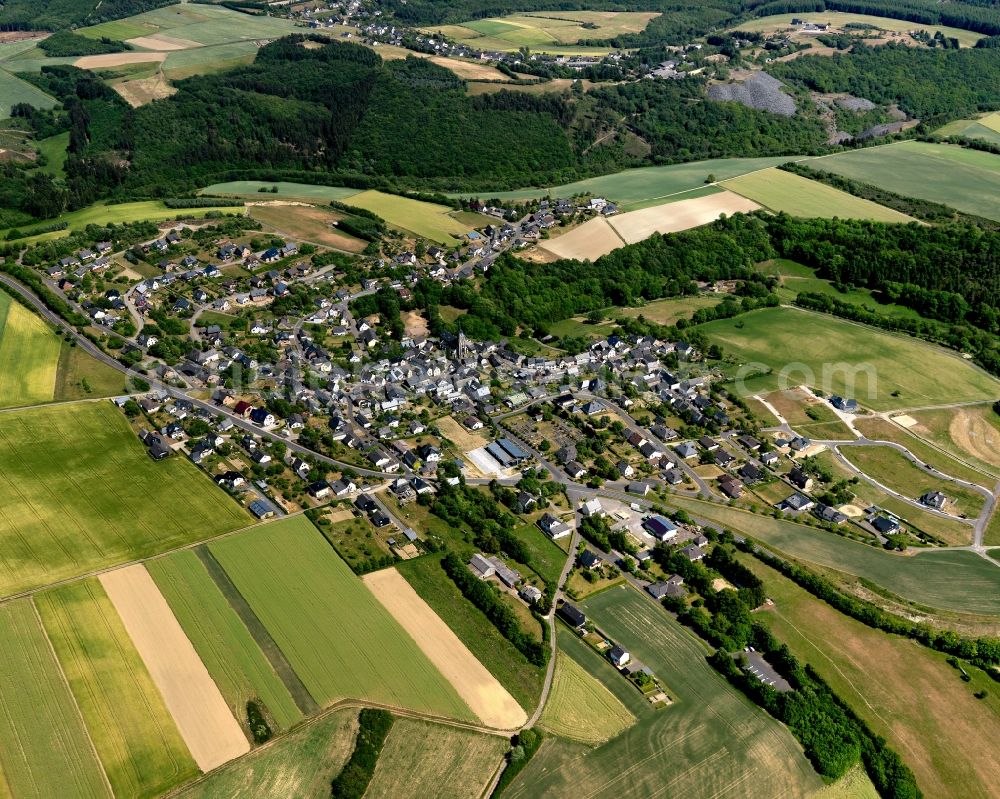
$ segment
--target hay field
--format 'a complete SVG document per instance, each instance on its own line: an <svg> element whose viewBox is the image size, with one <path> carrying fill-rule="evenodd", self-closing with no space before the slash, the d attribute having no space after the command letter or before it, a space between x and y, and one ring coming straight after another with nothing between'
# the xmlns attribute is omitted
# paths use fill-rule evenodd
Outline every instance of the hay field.
<svg viewBox="0 0 1000 799"><path fill-rule="evenodd" d="M706 185L709 176L720 182L747 173L800 159L791 156L714 159L682 164L636 168L558 186L461 195L473 197L486 196L512 200L551 197L569 197L579 194L588 194L604 197L618 203L621 210L628 211L664 203L672 196L685 192L718 191L717 187Z"/></svg>
<svg viewBox="0 0 1000 799"><path fill-rule="evenodd" d="M863 405L879 411L908 406L926 406L992 399L1000 392L1000 382L952 352L907 336L891 334L826 315L785 307L750 312L734 320L713 321L699 327L709 340L744 362L757 364L757 372L770 368L773 372L764 379L748 382L747 391L752 393L805 384L822 390L826 393L854 397Z"/></svg>
<svg viewBox="0 0 1000 799"><path fill-rule="evenodd" d="M163 699L187 747L201 771L208 771L249 751L250 747L248 740L206 668L144 566L140 563L104 573L98 578Z"/></svg>
<svg viewBox="0 0 1000 799"><path fill-rule="evenodd" d="M880 799L878 792L862 765L858 764L835 782L822 788L810 796L810 799Z"/></svg>
<svg viewBox="0 0 1000 799"><path fill-rule="evenodd" d="M125 65L155 63L164 61L167 53L159 52L123 52L79 57L73 65L81 69L106 69Z"/></svg>
<svg viewBox="0 0 1000 799"><path fill-rule="evenodd" d="M527 45L534 51L554 53L585 52L608 52L607 48L565 48L582 40L610 38L623 34L641 32L658 13L640 12L553 11L549 12L531 12L487 19L480 19L458 24L425 28L427 33L439 33L462 43L483 49L504 50L515 50Z"/></svg>
<svg viewBox="0 0 1000 799"><path fill-rule="evenodd" d="M721 192L707 196L681 200L630 212L609 218L610 225L628 243L637 243L656 233L669 233L678 232L710 223L724 214L747 213L758 210L760 206L754 202L731 192Z"/></svg>
<svg viewBox="0 0 1000 799"><path fill-rule="evenodd" d="M11 107L19 103L26 103L41 109L49 109L55 107L56 101L36 87L19 78L4 69L0 69L0 119L5 119L10 116Z"/></svg>
<svg viewBox="0 0 1000 799"><path fill-rule="evenodd" d="M485 725L501 729L515 729L527 722L527 715L510 694L489 672L393 567L365 575L363 582L376 598L413 640L430 661L452 685L459 695Z"/></svg>
<svg viewBox="0 0 1000 799"><path fill-rule="evenodd" d="M173 794L179 799L299 799L329 796L331 781L340 771L353 750L358 726L356 709L341 709L311 720L240 759L212 772L203 779Z"/></svg>
<svg viewBox="0 0 1000 799"><path fill-rule="evenodd" d="M597 217L587 221L566 233L549 239L540 240L538 247L560 258L593 261L627 244L604 217Z"/></svg>
<svg viewBox="0 0 1000 799"><path fill-rule="evenodd" d="M847 24L868 25L875 29L900 33L904 33L911 30L925 30L932 34L939 31L945 36L958 39L961 47L971 47L983 36L972 31L945 26L929 25L894 18L835 11L825 10L817 12L773 15L745 21L735 27L734 30L753 31L771 33L792 28L791 21L793 17L807 20L813 23L826 23L835 29L840 30ZM802 39L815 37L815 33L802 33Z"/></svg>
<svg viewBox="0 0 1000 799"><path fill-rule="evenodd" d="M306 517L295 517L251 529L239 535L216 541L209 548L266 628L314 698L323 706L344 698L364 699L472 721L474 716L458 694L327 543Z"/></svg>
<svg viewBox="0 0 1000 799"><path fill-rule="evenodd" d="M115 82L111 86L131 107L138 107L154 100L166 98L175 93L176 89L167 82L162 72L158 72L155 76Z"/></svg>
<svg viewBox="0 0 1000 799"><path fill-rule="evenodd" d="M220 591L195 553L189 549L147 563L147 568L222 694L236 718L244 720L247 700L255 699L263 704L278 729L286 729L302 719L303 714L242 621Z"/></svg>
<svg viewBox="0 0 1000 799"><path fill-rule="evenodd" d="M366 209L379 215L389 224L404 231L447 245L453 244L456 237L468 232L472 229L450 216L452 209L439 205L381 192L376 190L368 190L353 195L346 201L348 205Z"/></svg>
<svg viewBox="0 0 1000 799"><path fill-rule="evenodd" d="M915 412L912 416L918 424L909 428L909 432L929 441L962 459L971 459L973 463L987 469L990 474L997 476L1000 469L1000 417L987 405Z"/></svg>
<svg viewBox="0 0 1000 799"><path fill-rule="evenodd" d="M310 205L298 204L293 205L286 201L273 201L261 200L262 205L252 205L249 209L250 216L278 232L285 234L297 240L318 244L353 253L361 252L369 243L337 230L333 224L343 217L330 210Z"/></svg>
<svg viewBox="0 0 1000 799"><path fill-rule="evenodd" d="M264 201L270 198L297 199L308 201L323 200L328 202L332 200L344 201L348 198L361 192L352 188L285 182L236 181L209 185L200 190L199 194L214 196L228 196L252 198ZM269 190L276 187L277 191L273 193Z"/></svg>
<svg viewBox="0 0 1000 799"><path fill-rule="evenodd" d="M107 595L96 579L87 579L38 594L36 600L39 612L116 796L150 796L157 795L197 775L198 769L148 671Z"/></svg>
<svg viewBox="0 0 1000 799"><path fill-rule="evenodd" d="M581 603L586 615L656 673L667 685L674 704L655 710L602 657L568 633L560 634L559 646L610 689L637 718L638 722L596 750L550 738L505 792L506 799L550 798L641 799L657 796L773 799L808 795L822 784L789 731L750 702L707 664L705 645L674 621L662 608L630 587L620 586L601 593Z"/></svg>
<svg viewBox="0 0 1000 799"><path fill-rule="evenodd" d="M758 616L799 658L811 664L839 695L880 735L885 737L915 774L925 796L950 797L990 796L1000 780L1000 762L990 754L1000 734L1000 699L992 696L994 683L980 671L968 667L974 674L973 683L962 682L957 671L947 664L945 656L902 637L887 635L841 614L773 570L748 557L743 561L764 580L768 594L776 605ZM991 695L984 700L973 698L973 692L985 686Z"/></svg>
<svg viewBox="0 0 1000 799"><path fill-rule="evenodd" d="M406 796L428 796L437 799L478 799L489 784L493 775L502 762L509 743L506 738L443 726L410 718L397 718L379 756L365 799L395 799Z"/></svg>
<svg viewBox="0 0 1000 799"><path fill-rule="evenodd" d="M61 672L31 600L26 599L0 606L0 693L0 785L6 780L12 794L18 797L38 797L71 796L89 799L105 799L112 795L87 733L80 712Z"/></svg>
<svg viewBox="0 0 1000 799"><path fill-rule="evenodd" d="M876 221L905 223L915 221L912 217L870 201L852 195L828 185L775 168L770 168L725 181L720 185L776 212L785 212L798 217L823 218L868 219Z"/></svg>
<svg viewBox="0 0 1000 799"><path fill-rule="evenodd" d="M474 81L510 81L509 77L494 67L488 64L454 58L432 56L430 61L451 71L461 78Z"/></svg>
<svg viewBox="0 0 1000 799"><path fill-rule="evenodd" d="M563 653L559 653L551 693L539 722L540 726L557 735L591 745L597 745L614 737L636 722L635 716L606 688L570 657Z"/></svg>
<svg viewBox="0 0 1000 799"><path fill-rule="evenodd" d="M6 292L0 292L0 407L15 407L48 402L54 398L61 341L42 319L15 301Z"/></svg>
<svg viewBox="0 0 1000 799"><path fill-rule="evenodd" d="M715 522L752 537L785 555L868 580L886 589L906 601L927 607L970 614L994 616L1000 615L1000 569L972 552L923 550L905 555L892 553L827 532L786 520L757 515L740 509L673 496L669 504L684 509L696 518Z"/></svg>
<svg viewBox="0 0 1000 799"><path fill-rule="evenodd" d="M901 194L942 203L961 211L1000 221L1000 156L985 152L969 150L953 145L914 141L905 142L857 150L808 160L808 165L880 187Z"/></svg>
<svg viewBox="0 0 1000 799"><path fill-rule="evenodd" d="M55 406L5 413L0 421L0 585L0 595L8 595L165 550L245 525L250 517L185 458L176 457L154 464L120 413L108 401ZM184 514L166 512L183 502Z"/></svg>
<svg viewBox="0 0 1000 799"><path fill-rule="evenodd" d="M975 116L974 118L958 120L949 123L934 131L934 136L941 137L959 136L969 138L986 140L991 143L1000 145L1000 112L994 112Z"/></svg>

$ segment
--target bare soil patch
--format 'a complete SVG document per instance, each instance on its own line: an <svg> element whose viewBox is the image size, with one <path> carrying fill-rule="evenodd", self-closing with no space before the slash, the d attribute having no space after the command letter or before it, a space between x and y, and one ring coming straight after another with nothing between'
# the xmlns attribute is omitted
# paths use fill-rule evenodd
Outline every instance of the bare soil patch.
<svg viewBox="0 0 1000 799"><path fill-rule="evenodd" d="M86 56L79 58L74 62L74 66L83 69L100 69L132 64L162 62L167 58L167 52L125 52Z"/></svg>
<svg viewBox="0 0 1000 799"><path fill-rule="evenodd" d="M892 420L901 426L908 429L918 424L917 420L910 416L905 414L898 416L892 417Z"/></svg>
<svg viewBox="0 0 1000 799"><path fill-rule="evenodd" d="M484 724L501 729L515 729L527 721L527 715L510 694L476 658L452 631L393 567L366 575L362 580L379 601L412 638Z"/></svg>
<svg viewBox="0 0 1000 799"><path fill-rule="evenodd" d="M429 334L429 330L427 320L417 311L408 311L401 314L401 320L404 324L405 334L410 337L425 337Z"/></svg>
<svg viewBox="0 0 1000 799"><path fill-rule="evenodd" d="M955 408L954 416L949 425L949 435L959 449L969 453L976 458L994 466L1000 467L1000 433L983 418L965 409Z"/></svg>
<svg viewBox="0 0 1000 799"><path fill-rule="evenodd" d="M120 82L113 85L114 90L127 102L133 107L138 107L154 100L168 97L175 93L176 89L168 83L161 72L153 77Z"/></svg>
<svg viewBox="0 0 1000 799"><path fill-rule="evenodd" d="M219 690L143 564L136 564L102 574L100 580L159 691L198 767L203 771L209 771L249 751L250 746L239 724L233 716Z"/></svg>
<svg viewBox="0 0 1000 799"><path fill-rule="evenodd" d="M710 195L666 204L627 213L610 219L609 224L627 243L635 243L645 239L656 233L669 233L678 232L713 222L723 214L749 213L760 208L758 204L734 193L726 191Z"/></svg>

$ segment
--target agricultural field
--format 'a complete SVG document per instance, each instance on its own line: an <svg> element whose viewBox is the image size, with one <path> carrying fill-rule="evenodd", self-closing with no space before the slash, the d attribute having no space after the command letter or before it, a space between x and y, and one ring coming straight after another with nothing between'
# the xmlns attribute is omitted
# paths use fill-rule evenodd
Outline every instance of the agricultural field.
<svg viewBox="0 0 1000 799"><path fill-rule="evenodd" d="M488 619L464 597L444 571L437 556L426 556L397 564L396 568L419 595L448 626L483 666L508 690L521 708L533 709L538 703L545 671L530 664L512 644L500 634Z"/></svg>
<svg viewBox="0 0 1000 799"><path fill-rule="evenodd" d="M914 141L906 142L856 150L809 160L809 166L839 174L901 194L946 204L960 211L1000 221L1000 156L985 152L970 150L953 145Z"/></svg>
<svg viewBox="0 0 1000 799"><path fill-rule="evenodd" d="M0 795L7 796L3 784L4 778L12 794L17 797L36 797L69 796L101 799L112 796L77 707L53 654L51 646L30 598L0 606L0 673L4 677L0 689L0 740L6 742L0 748Z"/></svg>
<svg viewBox="0 0 1000 799"><path fill-rule="evenodd" d="M54 398L61 341L41 318L15 301L7 293L0 291L0 407L16 407L48 402Z"/></svg>
<svg viewBox="0 0 1000 799"><path fill-rule="evenodd" d="M354 748L357 731L357 709L336 710L310 720L241 759L218 769L173 795L180 799L287 799L325 796L329 794L331 780L339 773Z"/></svg>
<svg viewBox="0 0 1000 799"><path fill-rule="evenodd" d="M408 718L396 718L385 742L364 799L398 799L405 796L432 796L436 799L479 799L503 761L503 756L508 748L508 739Z"/></svg>
<svg viewBox="0 0 1000 799"><path fill-rule="evenodd" d="M317 244L352 253L358 253L367 246L368 242L337 230L335 224L342 216L330 210L315 206L276 201L260 205L252 205L249 209L249 215L280 234L296 240Z"/></svg>
<svg viewBox="0 0 1000 799"><path fill-rule="evenodd" d="M347 204L374 212L381 217L390 225L404 231L447 245L456 243L456 237L467 233L473 228L469 225L461 223L452 216L453 211L447 207L373 190L367 190L351 196ZM484 216L483 225L488 220Z"/></svg>
<svg viewBox="0 0 1000 799"><path fill-rule="evenodd" d="M858 764L835 782L824 787L810 796L810 799L879 799L878 791L872 783L862 765Z"/></svg>
<svg viewBox="0 0 1000 799"><path fill-rule="evenodd" d="M793 28L790 21L794 18L805 19L813 23L826 23L833 28L841 29L846 25L869 25L873 29L900 33L912 30L925 30L932 34L939 31L947 37L957 38L962 47L972 47L983 35L970 31L946 26L926 25L898 19L869 15L825 10L816 12L772 15L742 22L733 29L739 30L772 33Z"/></svg>
<svg viewBox="0 0 1000 799"><path fill-rule="evenodd" d="M487 726L509 730L520 728L527 720L527 715L510 694L485 668L453 632L395 569L389 568L366 575L362 581L381 604L413 640L430 661L450 683L477 717Z"/></svg>
<svg viewBox="0 0 1000 799"><path fill-rule="evenodd" d="M538 723L546 730L562 737L592 745L597 745L615 737L635 722L635 716L604 686L568 655L559 652L551 693Z"/></svg>
<svg viewBox="0 0 1000 799"><path fill-rule="evenodd" d="M940 490L950 499L946 511L955 514L962 514L972 518L978 517L984 504L983 495L971 489L952 482L944 481L924 471L895 449L887 446L844 446L840 452L854 465L879 483L908 498L915 499L929 491Z"/></svg>
<svg viewBox="0 0 1000 799"><path fill-rule="evenodd" d="M568 47L582 40L611 38L623 34L641 32L658 13L642 12L553 11L528 13L495 18L473 20L465 23L427 28L426 32L446 36L460 43L485 50L515 51L524 46L530 47L532 51L565 54L595 52L608 52L607 48Z"/></svg>
<svg viewBox="0 0 1000 799"><path fill-rule="evenodd" d="M278 645L310 693L323 706L345 698L368 700L471 721L472 713L453 688L357 578L306 518L300 516L261 526L211 544L210 550Z"/></svg>
<svg viewBox="0 0 1000 799"><path fill-rule="evenodd" d="M992 680L977 669L967 667L973 678L969 683L961 681L959 672L947 664L945 655L930 650L909 639L888 635L843 615L770 568L746 556L744 562L763 579L774 606L758 616L803 661L812 665L842 699L899 753L914 772L924 795L938 797L989 796L1000 778L1000 764L990 754L1000 733L1000 698L996 698ZM979 701L972 693L985 687L990 695Z"/></svg>
<svg viewBox="0 0 1000 799"><path fill-rule="evenodd" d="M234 716L242 722L245 718L247 701L253 699L263 705L274 726L281 731L302 720L303 714L242 621L227 601L196 554L189 549L148 562L147 567L173 612L227 701Z"/></svg>
<svg viewBox="0 0 1000 799"><path fill-rule="evenodd" d="M1000 145L1000 112L981 114L973 118L953 121L936 130L933 135L943 138L953 136L984 140L991 143Z"/></svg>
<svg viewBox="0 0 1000 799"><path fill-rule="evenodd" d="M915 220L909 216L819 182L774 167L747 174L724 182L722 186L775 212L784 212L794 216L816 218L870 219L875 221L907 223Z"/></svg>
<svg viewBox="0 0 1000 799"><path fill-rule="evenodd" d="M1000 477L1000 418L988 403L981 406L971 406L941 410L918 411L911 415L917 424L907 429L914 435L927 440L962 459L968 459L981 468L986 468L993 477Z"/></svg>
<svg viewBox="0 0 1000 799"><path fill-rule="evenodd" d="M243 510L184 458L176 457L157 463L151 460L121 414L108 402L47 407L6 413L0 431L0 509L0 595L8 595L165 550L240 527L250 520ZM183 497L185 511L182 515L163 512Z"/></svg>
<svg viewBox="0 0 1000 799"><path fill-rule="evenodd" d="M641 316L647 320L662 325L671 326L681 319L689 319L698 310L709 307L713 307L719 303L719 297L711 295L699 295L695 296L672 299L656 300L639 307L617 307L611 310L607 315L613 318L623 317L636 318Z"/></svg>
<svg viewBox="0 0 1000 799"><path fill-rule="evenodd" d="M63 341L60 352L54 399L58 401L65 401L117 396L125 393L127 376L112 367L98 360L79 347Z"/></svg>
<svg viewBox="0 0 1000 799"><path fill-rule="evenodd" d="M360 193L360 190L351 188L289 182L233 181L209 185L200 190L199 194L211 196L229 196L263 200L271 198L296 199L307 201L344 201L348 198Z"/></svg>
<svg viewBox="0 0 1000 799"><path fill-rule="evenodd" d="M540 242L539 247L559 257L592 261L624 245L641 241L657 233L678 232L710 223L724 214L748 213L760 208L757 204L731 192L719 191L704 196L689 198L685 195L679 195L669 202L609 217L596 217L564 234Z"/></svg>
<svg viewBox="0 0 1000 799"><path fill-rule="evenodd" d="M107 595L96 578L71 583L36 595L38 610L116 796L154 796L197 775L198 770L148 671Z"/></svg>
<svg viewBox="0 0 1000 799"><path fill-rule="evenodd" d="M460 195L473 197L482 196L511 200L551 197L568 197L585 194L604 197L617 203L621 211L630 211L664 203L671 197L682 193L709 190L713 193L719 191L718 187L705 185L713 181L722 181L758 170L779 165L797 159L789 156L716 159L673 165L635 168L612 174L583 180L558 186Z"/></svg>
<svg viewBox="0 0 1000 799"><path fill-rule="evenodd" d="M904 406L944 404L992 399L997 395L1000 382L952 352L907 336L894 335L827 315L780 307L751 312L734 319L714 321L698 327L711 342L719 344L725 353L755 366L754 374L768 373L762 377L747 377L744 393L756 394L793 385L810 385L827 393L853 397L861 404L878 411Z"/></svg>
<svg viewBox="0 0 1000 799"><path fill-rule="evenodd" d="M891 592L904 601L929 608L986 616L1000 616L1000 569L972 552L923 550L906 554L894 554L881 549L791 521L759 515L732 507L675 496L670 497L669 504L684 509L695 518L711 521L750 536L785 555L870 581Z"/></svg>
<svg viewBox="0 0 1000 799"><path fill-rule="evenodd" d="M589 672L614 691L639 721L609 742L593 750L550 738L504 794L507 799L528 799L532 797L579 797L584 785L587 797L626 799L655 796L752 797L763 799L807 795L822 785L791 733L727 684L704 659L708 650L655 603L624 585L602 593L582 603L582 610L603 630L644 663L668 685L673 704L654 710L602 657L569 634L560 635L560 645Z"/></svg>
<svg viewBox="0 0 1000 799"><path fill-rule="evenodd" d="M19 103L27 103L42 109L52 108L57 104L54 99L37 88L4 69L0 68L0 119L8 119L12 107Z"/></svg>
<svg viewBox="0 0 1000 799"><path fill-rule="evenodd" d="M223 698L216 684L143 564L136 564L102 573L99 580L149 673L194 760L201 771L206 772L246 753L250 749L248 738Z"/></svg>

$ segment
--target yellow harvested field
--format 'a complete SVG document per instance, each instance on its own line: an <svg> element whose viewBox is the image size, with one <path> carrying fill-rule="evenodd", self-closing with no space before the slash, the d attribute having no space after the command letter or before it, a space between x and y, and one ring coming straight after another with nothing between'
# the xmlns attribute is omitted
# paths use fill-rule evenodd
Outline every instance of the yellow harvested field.
<svg viewBox="0 0 1000 799"><path fill-rule="evenodd" d="M449 440L464 453L483 447L489 443L488 437L479 433L469 430L451 415L438 419L435 423L443 437Z"/></svg>
<svg viewBox="0 0 1000 799"><path fill-rule="evenodd" d="M250 751L249 744L221 693L151 577L141 563L101 574L100 581L149 672L194 760L204 773Z"/></svg>
<svg viewBox="0 0 1000 799"><path fill-rule="evenodd" d="M656 233L668 233L679 232L713 222L723 214L749 213L760 208L757 203L728 191L651 207L611 217L608 222L627 243L637 243Z"/></svg>
<svg viewBox="0 0 1000 799"><path fill-rule="evenodd" d="M123 81L112 85L114 89L131 107L138 107L154 100L164 98L173 95L177 90L168 83L161 72L154 77Z"/></svg>
<svg viewBox="0 0 1000 799"><path fill-rule="evenodd" d="M74 62L74 66L83 69L102 69L131 64L162 62L167 58L167 52L125 52L86 56L79 58Z"/></svg>
<svg viewBox="0 0 1000 799"><path fill-rule="evenodd" d="M492 81L509 81L509 77L489 64L466 61L455 58L449 58L438 56L432 56L430 61L451 71L461 78L469 80Z"/></svg>
<svg viewBox="0 0 1000 799"><path fill-rule="evenodd" d="M560 258L592 261L622 246L626 243L615 231L603 216L590 220L561 236L540 242L539 248Z"/></svg>
<svg viewBox="0 0 1000 799"><path fill-rule="evenodd" d="M189 49L202 46L200 43L188 40L180 39L160 34L155 34L151 36L142 36L127 40L126 43L132 46L148 50L161 51L172 51Z"/></svg>
<svg viewBox="0 0 1000 799"><path fill-rule="evenodd" d="M383 606L413 639L421 650L441 673L484 724L499 729L516 729L525 723L527 715L510 694L475 657L453 632L414 590L394 567L369 574L362 578L365 584Z"/></svg>

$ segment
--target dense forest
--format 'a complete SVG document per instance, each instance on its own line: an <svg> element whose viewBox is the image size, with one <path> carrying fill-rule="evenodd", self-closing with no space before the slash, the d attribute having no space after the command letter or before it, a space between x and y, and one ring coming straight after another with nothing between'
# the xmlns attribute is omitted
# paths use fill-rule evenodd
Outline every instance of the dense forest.
<svg viewBox="0 0 1000 799"><path fill-rule="evenodd" d="M0 31L23 30L59 30L90 25L123 18L175 3L179 0L5 0L0 9Z"/></svg>
<svg viewBox="0 0 1000 799"><path fill-rule="evenodd" d="M39 42L38 47L51 57L85 56L129 51L130 47L123 42L104 37L96 39L80 35L67 30L62 30L55 33Z"/></svg>
<svg viewBox="0 0 1000 799"><path fill-rule="evenodd" d="M1000 106L1000 48L973 48L954 50L916 48L903 45L890 45L873 48L860 44L849 53L839 53L827 58L801 58L782 63L773 63L767 69L774 77L820 92L847 92L879 104L897 103L907 114L926 122L959 118L979 111L994 110Z"/></svg>

